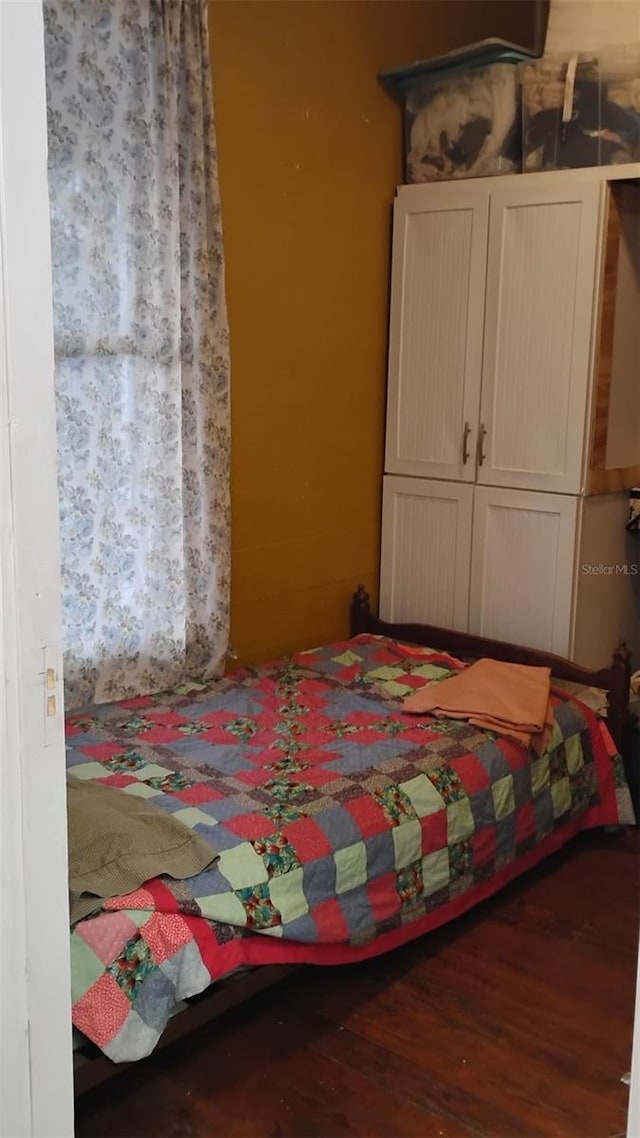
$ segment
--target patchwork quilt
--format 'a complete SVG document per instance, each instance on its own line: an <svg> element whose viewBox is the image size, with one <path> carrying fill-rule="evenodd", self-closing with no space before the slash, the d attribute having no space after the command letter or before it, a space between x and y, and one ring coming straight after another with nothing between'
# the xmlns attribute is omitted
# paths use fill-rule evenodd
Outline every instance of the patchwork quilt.
<svg viewBox="0 0 640 1138"><path fill-rule="evenodd" d="M197 685L70 715L67 726L67 764L77 778L96 779L129 795L147 797L197 831L221 855L215 865L185 882L157 878L132 894L105 902L102 914L77 924L72 934L73 1023L115 1061L138 1059L153 1049L175 1003L243 965L293 962L338 963L382 952L461 913L560 846L580 829L634 820L622 766L603 724L580 702L559 689L553 693L554 723L550 746L540 758L512 741L462 722L404 715L402 697L420 685L449 676L464 665L444 654L367 635L255 669L246 669L205 688Z"/></svg>

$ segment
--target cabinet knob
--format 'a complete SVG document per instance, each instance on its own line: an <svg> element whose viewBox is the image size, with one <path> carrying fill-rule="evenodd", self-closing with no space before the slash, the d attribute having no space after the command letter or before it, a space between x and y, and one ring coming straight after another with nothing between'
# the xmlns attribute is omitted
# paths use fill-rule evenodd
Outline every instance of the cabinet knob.
<svg viewBox="0 0 640 1138"><path fill-rule="evenodd" d="M481 423L479 428L478 439L477 456L478 466L482 466L485 459L484 444L484 440L488 432L484 423Z"/></svg>
<svg viewBox="0 0 640 1138"><path fill-rule="evenodd" d="M462 461L464 466L467 462L469 457L468 441L471 430L469 422L465 421L463 432L462 451Z"/></svg>

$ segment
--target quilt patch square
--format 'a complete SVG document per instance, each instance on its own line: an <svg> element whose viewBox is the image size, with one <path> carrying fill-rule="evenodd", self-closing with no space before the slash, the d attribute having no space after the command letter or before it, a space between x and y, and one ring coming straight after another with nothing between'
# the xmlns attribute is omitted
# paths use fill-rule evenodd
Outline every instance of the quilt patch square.
<svg viewBox="0 0 640 1138"><path fill-rule="evenodd" d="M137 997L135 1005L135 1013L147 1026L151 1028L159 1035L166 1023L167 1017L176 1003L175 986L160 968L156 968L147 978Z"/></svg>
<svg viewBox="0 0 640 1138"><path fill-rule="evenodd" d="M492 826L495 821L495 812L493 796L490 785L486 789L472 795L469 800L475 825L478 830Z"/></svg>
<svg viewBox="0 0 640 1138"><path fill-rule="evenodd" d="M596 773L593 764L581 766L576 773L571 776L570 781L572 804L572 810L577 813L586 806L597 801L598 794Z"/></svg>
<svg viewBox="0 0 640 1138"><path fill-rule="evenodd" d="M476 748L476 756L486 771L491 781L495 781L508 775L511 771L511 767L504 754L496 742L488 741Z"/></svg>
<svg viewBox="0 0 640 1138"><path fill-rule="evenodd" d="M305 895L308 901L310 909L315 910L315 906L319 904L328 896L335 894L336 888L337 865L333 853L305 864L302 869Z"/></svg>
<svg viewBox="0 0 640 1138"><path fill-rule="evenodd" d="M253 764L246 754L251 749L241 745L226 745L209 743L197 738L185 738L181 734L178 739L171 742L170 750L181 758L189 760L190 764L208 767L223 774L235 774L241 771L253 771Z"/></svg>
<svg viewBox="0 0 640 1138"><path fill-rule="evenodd" d="M95 780L103 785L110 786L121 789L137 781L134 777L128 774L121 773L117 773Z"/></svg>
<svg viewBox="0 0 640 1138"><path fill-rule="evenodd" d="M122 788L123 792L136 797L153 799L151 798L162 797L161 793L151 786L136 779Z"/></svg>
<svg viewBox="0 0 640 1138"><path fill-rule="evenodd" d="M78 1029L93 1040L100 1047L104 1047L117 1033L126 1021L130 1013L131 1003L119 985L110 973L104 972L92 987L73 1005L73 1022Z"/></svg>
<svg viewBox="0 0 640 1138"><path fill-rule="evenodd" d="M70 951L71 963L71 978L72 998L74 1003L90 990L103 974L106 963L96 953L90 945L75 931L71 937ZM117 951L121 946L118 941Z"/></svg>
<svg viewBox="0 0 640 1138"><path fill-rule="evenodd" d="M127 943L120 955L106 969L107 974L112 977L120 988L130 1001L135 1000L139 989L145 978L157 965L153 957L150 945L141 934L136 934Z"/></svg>
<svg viewBox="0 0 640 1138"><path fill-rule="evenodd" d="M450 879L449 850L446 848L427 855L422 858L422 872L425 895L435 894L445 887L448 887Z"/></svg>
<svg viewBox="0 0 640 1138"><path fill-rule="evenodd" d="M88 945L99 960L104 965L109 964L125 945L136 933L136 926L126 911L111 913L102 913L90 920L83 921L77 926L76 935Z"/></svg>
<svg viewBox="0 0 640 1138"><path fill-rule="evenodd" d="M415 861L422 855L422 831L420 821L417 817L407 819L403 824L395 826L392 832L395 854L395 862L397 870Z"/></svg>
<svg viewBox="0 0 640 1138"><path fill-rule="evenodd" d="M148 760L141 753L129 747L127 748L120 748L109 757L102 760L106 768L113 773L126 773L137 776L137 772L148 764Z"/></svg>
<svg viewBox="0 0 640 1138"><path fill-rule="evenodd" d="M272 880L269 892L274 905L281 915L282 923L289 925L292 921L297 920L309 911L309 901L305 891L305 881L303 869L299 867L277 877ZM285 935L290 936L288 930Z"/></svg>
<svg viewBox="0 0 640 1138"><path fill-rule="evenodd" d="M202 916L206 919L215 920L217 924L244 927L247 923L247 911L242 901L236 892L228 890L224 892L215 892L208 896L199 896L198 905Z"/></svg>
<svg viewBox="0 0 640 1138"><path fill-rule="evenodd" d="M544 754L531 762L531 778L532 792L535 797L546 789L550 784L550 767L548 754Z"/></svg>
<svg viewBox="0 0 640 1138"><path fill-rule="evenodd" d="M371 880L377 877L385 875L395 870L395 848L391 833L386 831L365 839L365 844L367 864L367 880Z"/></svg>
<svg viewBox="0 0 640 1138"><path fill-rule="evenodd" d="M439 811L443 812L445 808L445 801L437 786L432 779L428 778L426 774L422 773L413 778L400 784L400 789L409 799L418 817L422 818Z"/></svg>
<svg viewBox="0 0 640 1138"><path fill-rule="evenodd" d="M181 732L173 727L158 723L150 725L147 729L138 733L138 738L148 743L170 745L174 740L182 738Z"/></svg>
<svg viewBox="0 0 640 1138"><path fill-rule="evenodd" d="M516 834L518 843L522 843L530 838L535 836L536 828L536 823L534 810L532 801L524 801L517 809L516 814Z"/></svg>
<svg viewBox="0 0 640 1138"><path fill-rule="evenodd" d="M513 788L514 797L516 808L526 803L530 803L532 798L531 771L531 765L529 761L526 765L512 772Z"/></svg>
<svg viewBox="0 0 640 1138"><path fill-rule="evenodd" d="M419 858L396 872L396 888L402 905L414 905L424 891L424 886L422 864L423 859Z"/></svg>
<svg viewBox="0 0 640 1138"><path fill-rule="evenodd" d="M73 767L77 765L83 765L87 763L88 755L79 748L73 747L67 744L66 749L66 756L65 758L66 766L73 774Z"/></svg>
<svg viewBox="0 0 640 1138"><path fill-rule="evenodd" d="M446 805L465 798L466 793L461 780L453 767L446 761L442 761L438 766L427 771L427 777L433 784L443 801Z"/></svg>
<svg viewBox="0 0 640 1138"><path fill-rule="evenodd" d="M200 830L200 824L196 825L195 831L207 840L210 840L214 850L220 854L225 851L231 851L246 843L246 839L235 833L224 823L215 823L215 820L210 818L208 831L203 822Z"/></svg>
<svg viewBox="0 0 640 1138"><path fill-rule="evenodd" d="M337 850L333 854L336 865L336 892L340 894L364 884L367 878L367 849L363 841L351 846Z"/></svg>
<svg viewBox="0 0 640 1138"><path fill-rule="evenodd" d="M462 841L471 836L475 828L475 823L469 798L465 797L460 800L451 802L447 808L447 840L450 845Z"/></svg>
<svg viewBox="0 0 640 1138"><path fill-rule="evenodd" d="M513 813L515 809L515 800L513 780L512 776L508 775L492 784L492 792L495 816L499 819Z"/></svg>
<svg viewBox="0 0 640 1138"><path fill-rule="evenodd" d="M305 863L331 854L334 847L315 818L298 816L294 821L288 823L282 828L288 840L297 851L300 858Z"/></svg>
<svg viewBox="0 0 640 1138"><path fill-rule="evenodd" d="M416 820L418 815L409 796L395 783L391 783L374 794L375 799L381 808L388 822L395 827L399 826L401 822L408 820Z"/></svg>
<svg viewBox="0 0 640 1138"><path fill-rule="evenodd" d="M387 817L383 804L377 796L356 794L354 798L345 803L345 808L356 828L357 836L366 839L386 831L388 826ZM349 844L353 844L352 840Z"/></svg>
<svg viewBox="0 0 640 1138"><path fill-rule="evenodd" d="M367 883L367 895L376 920L381 923L390 918L397 910L397 904L396 873L394 872L385 874Z"/></svg>
<svg viewBox="0 0 640 1138"><path fill-rule="evenodd" d="M352 815L352 803L347 803L344 807L337 805L329 807L317 815L316 822L326 836L331 848L339 848L345 845L355 844L364 836L369 836L361 832L359 824Z"/></svg>
<svg viewBox="0 0 640 1138"><path fill-rule="evenodd" d="M447 812L442 810L430 815L424 816L420 819L422 835L421 833L422 851L424 855L447 846L448 831Z"/></svg>
<svg viewBox="0 0 640 1138"><path fill-rule="evenodd" d="M551 794L553 805L553 810L554 818L557 818L569 812L571 807L571 784L568 777L563 777L555 780L551 784Z"/></svg>
<svg viewBox="0 0 640 1138"><path fill-rule="evenodd" d="M510 861L515 856L517 836L516 819L515 814L511 813L498 820L496 824L496 833L497 855L500 858L508 858Z"/></svg>
<svg viewBox="0 0 640 1138"><path fill-rule="evenodd" d="M342 913L347 923L350 941L355 945L364 944L371 940L371 931L375 924L371 906L365 885L360 885L340 895L340 902Z"/></svg>
<svg viewBox="0 0 640 1138"><path fill-rule="evenodd" d="M504 736L499 736L497 740L497 744L506 760L512 773L519 770L528 765L530 760L529 753L522 745Z"/></svg>
<svg viewBox="0 0 640 1138"><path fill-rule="evenodd" d="M222 795L204 781L199 783L189 783L185 786L180 788L174 792L176 798L189 805L194 806L199 806L205 803L209 803L220 799Z"/></svg>
<svg viewBox="0 0 640 1138"><path fill-rule="evenodd" d="M581 739L579 734L575 734L565 740L564 746L567 769L570 775L574 775L584 766L584 759Z"/></svg>
<svg viewBox="0 0 640 1138"><path fill-rule="evenodd" d="M188 943L192 938L191 933L183 917L177 914L170 914L154 912L142 927L141 932L153 957L154 963L160 964L175 954L177 950Z"/></svg>
<svg viewBox="0 0 640 1138"><path fill-rule="evenodd" d="M226 823L230 820L234 820L252 811L248 809L239 802L238 798L232 798L224 797L218 793L202 803L197 804L199 808L206 814L217 821ZM207 787L208 783L203 784Z"/></svg>
<svg viewBox="0 0 640 1138"><path fill-rule="evenodd" d="M144 779L147 784L161 793L173 795L180 791L187 791L193 784L183 773L177 772L167 772L163 775Z"/></svg>
<svg viewBox="0 0 640 1138"><path fill-rule="evenodd" d="M263 859L269 878L283 875L301 866L301 862L297 852L293 846L282 832L277 832L268 836L257 839L251 842L257 854Z"/></svg>
<svg viewBox="0 0 640 1138"><path fill-rule="evenodd" d="M489 787L490 783L489 774L474 754L467 754L451 760L450 765L455 772L465 792L470 796Z"/></svg>
<svg viewBox="0 0 640 1138"><path fill-rule="evenodd" d="M262 884L268 882L268 872L263 858L258 855L251 843L245 841L231 849L224 849L220 854L217 865L222 875L227 879L234 890L250 888L254 885Z"/></svg>
<svg viewBox="0 0 640 1138"><path fill-rule="evenodd" d="M281 924L281 916L279 911L275 906L266 884L260 884L250 888L237 889L235 892L245 911L247 927L256 930L263 930Z"/></svg>
<svg viewBox="0 0 640 1138"><path fill-rule="evenodd" d="M241 813L234 817L228 817L225 822L226 828L235 834L253 844L258 839L262 838L267 830L268 824L263 813L253 812Z"/></svg>
<svg viewBox="0 0 640 1138"><path fill-rule="evenodd" d="M539 842L553 829L554 819L554 810L550 787L548 786L534 797L533 804L537 838Z"/></svg>
<svg viewBox="0 0 640 1138"><path fill-rule="evenodd" d="M105 777L105 766L99 762L95 761L87 761L82 763L76 763L73 768L73 773L74 777L82 779L99 779Z"/></svg>
<svg viewBox="0 0 640 1138"><path fill-rule="evenodd" d="M350 667L355 664L359 664L363 662L363 657L349 649L348 649L340 654L333 657L332 656L333 662L338 664L342 667Z"/></svg>
<svg viewBox="0 0 640 1138"><path fill-rule="evenodd" d="M122 909L147 911L154 909L155 904L153 896L146 888L141 888L121 897L108 899L105 903L105 909L109 910L112 909L117 910Z"/></svg>
<svg viewBox="0 0 640 1138"><path fill-rule="evenodd" d="M338 941L346 941L349 937L349 931L348 924L338 898L330 898L313 907L312 912L315 924L322 939Z"/></svg>
<svg viewBox="0 0 640 1138"><path fill-rule="evenodd" d="M549 755L549 778L551 785L567 777L568 773L564 742L560 746Z"/></svg>
<svg viewBox="0 0 640 1138"><path fill-rule="evenodd" d="M476 868L490 864L494 861L497 851L496 829L495 825L476 830L469 840L472 848L474 865Z"/></svg>
<svg viewBox="0 0 640 1138"><path fill-rule="evenodd" d="M449 864L450 880L453 881L471 874L473 867L473 847L470 840L454 843L449 849Z"/></svg>
<svg viewBox="0 0 640 1138"><path fill-rule="evenodd" d="M114 769L118 769L117 764L118 757L125 754L126 748L116 741L106 741L83 744L82 749L83 753L92 759L101 762L109 763ZM115 758L116 763L112 762Z"/></svg>
<svg viewBox="0 0 640 1138"><path fill-rule="evenodd" d="M203 811L198 806L183 806L178 810L173 812L173 817L177 819L190 829L196 829L201 826L213 834L213 830L216 825L216 821L210 814Z"/></svg>

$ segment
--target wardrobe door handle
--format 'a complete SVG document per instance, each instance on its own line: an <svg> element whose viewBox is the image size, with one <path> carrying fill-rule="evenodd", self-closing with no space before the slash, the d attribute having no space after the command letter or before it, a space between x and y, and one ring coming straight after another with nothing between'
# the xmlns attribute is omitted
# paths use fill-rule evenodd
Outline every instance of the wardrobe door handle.
<svg viewBox="0 0 640 1138"><path fill-rule="evenodd" d="M484 445L484 440L487 434L487 429L483 423L481 423L479 428L478 439L477 456L478 466L482 466L485 460Z"/></svg>
<svg viewBox="0 0 640 1138"><path fill-rule="evenodd" d="M469 456L468 441L471 430L469 422L465 421L463 432L462 453L462 461L464 466L468 462Z"/></svg>

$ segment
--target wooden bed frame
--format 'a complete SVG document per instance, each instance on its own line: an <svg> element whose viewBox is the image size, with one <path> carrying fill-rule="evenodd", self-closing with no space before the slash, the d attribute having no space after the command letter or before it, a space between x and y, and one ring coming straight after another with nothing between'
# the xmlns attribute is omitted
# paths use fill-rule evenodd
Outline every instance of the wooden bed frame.
<svg viewBox="0 0 640 1138"><path fill-rule="evenodd" d="M361 585L352 598L350 610L350 628L352 636L363 633L380 635L442 650L463 659L490 657L501 661L549 667L557 678L606 689L609 697L608 726L618 747L622 746L623 733L629 717L628 703L631 666L630 654L624 643L616 649L609 667L596 671L586 670L565 659L532 649L441 628L416 624L392 624L380 620L372 611L368 593ZM284 966L265 966L236 973L209 988L205 993L187 1002L185 1008L172 1017L153 1054L297 970L298 965ZM76 1097L119 1074L133 1068L138 1069L146 1062L114 1064L91 1043L74 1052L74 1080Z"/></svg>

